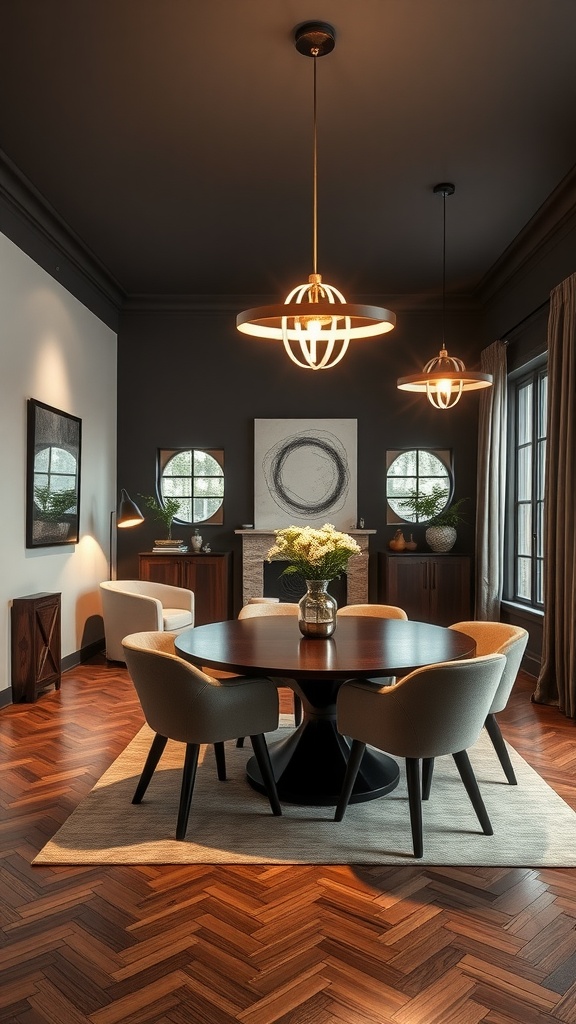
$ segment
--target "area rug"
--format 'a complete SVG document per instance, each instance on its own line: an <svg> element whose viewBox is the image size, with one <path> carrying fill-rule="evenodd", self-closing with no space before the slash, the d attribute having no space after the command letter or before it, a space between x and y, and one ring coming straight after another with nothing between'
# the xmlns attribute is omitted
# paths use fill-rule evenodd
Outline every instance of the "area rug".
<svg viewBox="0 0 576 1024"><path fill-rule="evenodd" d="M180 843L174 839L184 744L169 743L141 805L130 803L153 736L145 725L32 863L40 865L183 864L345 864L396 865L401 864L540 867L576 867L576 814L513 749L509 748L519 786L509 786L485 731L469 754L495 833L490 837L483 835L451 757L437 758L431 797L423 804L424 857L417 861L413 859L404 768L401 764L401 782L395 791L377 800L349 806L342 822L332 822L333 808L283 805L283 817L272 817L267 799L246 783L245 765L252 752L249 740L244 748L226 743L228 781L218 782L212 746L202 749L186 839ZM290 726L283 718L281 731L268 737L271 742Z"/></svg>

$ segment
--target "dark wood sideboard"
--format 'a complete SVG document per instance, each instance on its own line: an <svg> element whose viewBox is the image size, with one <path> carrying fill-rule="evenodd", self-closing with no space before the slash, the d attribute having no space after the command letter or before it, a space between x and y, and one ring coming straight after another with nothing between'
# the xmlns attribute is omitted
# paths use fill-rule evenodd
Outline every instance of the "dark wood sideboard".
<svg viewBox="0 0 576 1024"><path fill-rule="evenodd" d="M61 683L61 593L37 593L13 600L11 614L12 693L14 702L34 702L41 691L52 685L59 690Z"/></svg>
<svg viewBox="0 0 576 1024"><path fill-rule="evenodd" d="M471 573L470 558L465 555L424 553L398 554L378 552L378 601L403 607L410 619L447 626L455 622L469 620L471 616Z"/></svg>
<svg viewBox="0 0 576 1024"><path fill-rule="evenodd" d="M230 552L192 553L159 553L145 552L139 554L139 579L183 587L193 591L195 596L195 625L203 625L208 623L227 620L232 617L231 557Z"/></svg>

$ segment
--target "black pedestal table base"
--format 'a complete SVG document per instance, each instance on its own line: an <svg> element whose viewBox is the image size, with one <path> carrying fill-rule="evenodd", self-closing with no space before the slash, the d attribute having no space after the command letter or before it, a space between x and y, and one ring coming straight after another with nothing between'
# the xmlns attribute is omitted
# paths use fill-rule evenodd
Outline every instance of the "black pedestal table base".
<svg viewBox="0 0 576 1024"><path fill-rule="evenodd" d="M336 727L336 695L341 683L337 681L301 681L292 684L302 701L303 719L301 725L287 736L269 745L269 751L280 800L290 803L315 806L328 806L337 804L344 779L351 743L347 738L339 734ZM399 782L399 766L392 757L367 746L350 800L354 803L375 799L394 790ZM265 788L254 756L247 763L248 782L259 791L265 793Z"/></svg>

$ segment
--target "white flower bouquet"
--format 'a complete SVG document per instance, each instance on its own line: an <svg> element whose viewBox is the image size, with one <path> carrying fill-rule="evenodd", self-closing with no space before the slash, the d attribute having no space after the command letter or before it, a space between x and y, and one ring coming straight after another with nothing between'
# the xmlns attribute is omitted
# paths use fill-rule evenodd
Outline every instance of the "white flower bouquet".
<svg viewBox="0 0 576 1024"><path fill-rule="evenodd" d="M290 563L281 574L299 573L305 580L330 580L339 576L346 569L349 557L361 553L361 549L353 538L336 530L332 524L325 524L321 529L293 526L275 531L276 542L267 554L267 561L284 560Z"/></svg>

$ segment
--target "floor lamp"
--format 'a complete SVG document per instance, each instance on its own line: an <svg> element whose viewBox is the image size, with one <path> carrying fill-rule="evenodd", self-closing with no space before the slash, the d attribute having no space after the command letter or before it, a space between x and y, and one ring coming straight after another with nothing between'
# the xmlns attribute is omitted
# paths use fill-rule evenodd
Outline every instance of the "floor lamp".
<svg viewBox="0 0 576 1024"><path fill-rule="evenodd" d="M117 548L116 546L117 534L114 528L114 520L116 520L116 529L121 528L129 528L140 524L144 521L144 517L136 504L130 498L126 490L122 488L120 502L117 510L112 510L110 514L110 555L109 576L110 580L116 579L117 569Z"/></svg>

